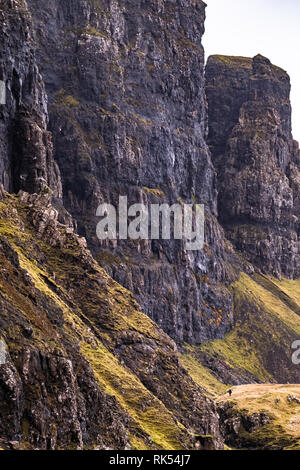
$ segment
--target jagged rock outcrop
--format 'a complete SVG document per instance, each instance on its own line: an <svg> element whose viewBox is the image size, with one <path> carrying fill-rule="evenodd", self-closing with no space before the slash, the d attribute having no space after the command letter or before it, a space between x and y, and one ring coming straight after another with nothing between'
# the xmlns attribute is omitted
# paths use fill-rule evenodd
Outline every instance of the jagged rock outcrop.
<svg viewBox="0 0 300 470"><path fill-rule="evenodd" d="M300 257L298 237L300 232L299 215L300 162L298 144L293 140L291 130L290 80L286 72L274 65L267 59L259 55L251 59L241 57L213 56L208 59L206 70L206 92L208 103L209 131L208 141L218 176L218 199L219 219L226 230L226 234L238 250L263 272L279 276L283 275L293 278L299 276Z"/></svg>
<svg viewBox="0 0 300 470"><path fill-rule="evenodd" d="M53 136L55 159L59 165L62 176L65 208L76 218L79 233L87 238L88 244L101 265L119 282L133 292L146 313L179 343L185 342L199 344L207 339L222 338L232 325L231 296L225 284L234 279L235 273L231 266L234 255L216 219L217 198L215 172L206 143L206 106L203 75L204 55L201 41L204 30L205 4L201 1L182 0L179 4L171 0L146 2L107 0L101 1L82 0L58 2L54 0L37 2L29 0L28 4L34 19L34 25L39 46L39 64L49 97L50 129ZM99 242L96 236L96 209L101 202L109 202L117 205L119 195L128 195L128 203L203 203L206 207L206 249L194 253L186 251L184 243L172 241Z"/></svg>

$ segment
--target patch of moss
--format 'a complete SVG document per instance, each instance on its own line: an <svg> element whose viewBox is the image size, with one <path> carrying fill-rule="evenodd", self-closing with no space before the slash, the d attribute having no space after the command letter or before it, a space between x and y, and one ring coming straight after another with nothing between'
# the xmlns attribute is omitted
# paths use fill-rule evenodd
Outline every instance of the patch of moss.
<svg viewBox="0 0 300 470"><path fill-rule="evenodd" d="M148 120L147 120L141 116L135 113L131 113L131 114L135 119L136 120L142 125L148 127L153 126L153 122Z"/></svg>
<svg viewBox="0 0 300 470"><path fill-rule="evenodd" d="M262 286L262 277L253 279L242 272L238 281L231 286L234 297L234 312L235 324L233 329L222 340L208 341L201 346L201 351L224 362L233 369L239 369L247 372L257 379L263 382L271 382L275 380L268 368L267 355L268 348L274 350L274 346L281 351L281 355L289 358L292 338L300 336L300 317L291 306L296 306L291 302L287 302L287 298L283 299L273 280L274 289L270 289L269 281L265 284L268 288ZM282 287L278 281L281 291L285 289L287 295L298 285L297 281L288 288L288 281L283 282ZM294 302L298 301L298 295L294 294Z"/></svg>
<svg viewBox="0 0 300 470"><path fill-rule="evenodd" d="M144 439L141 438L134 435L130 435L130 443L133 449L138 450L144 451L147 450L151 450L151 447L145 443Z"/></svg>
<svg viewBox="0 0 300 470"><path fill-rule="evenodd" d="M239 296L244 295L248 296L251 300L253 302L263 307L264 311L279 319L282 324L295 333L300 336L300 318L298 314L289 307L285 301L281 299L279 291L269 290L273 283L275 287L276 285L280 288L281 284L273 281L268 281L268 288L264 287L259 283L254 281L256 280L263 283L264 277L260 276L256 276L253 280L245 274L241 274L239 281L233 285L233 289ZM286 290L289 294L297 287L299 291L300 280L293 282L292 280L290 286L288 282L282 283L282 291ZM295 298L296 303L299 299L296 293Z"/></svg>
<svg viewBox="0 0 300 470"><path fill-rule="evenodd" d="M240 56L236 56L216 55L211 55L209 59L211 58L224 64L228 66L236 67L237 66L247 68L252 68L252 58L244 57Z"/></svg>
<svg viewBox="0 0 300 470"><path fill-rule="evenodd" d="M240 445L245 448L250 449L273 450L283 450L287 447L297 442L296 440L287 434L282 426L269 424L258 429L251 433L248 433L242 426L239 433Z"/></svg>
<svg viewBox="0 0 300 470"><path fill-rule="evenodd" d="M122 262L121 258L117 255L107 250L102 249L95 257L95 258L99 263L101 265L109 266L117 264L118 265L122 263Z"/></svg>
<svg viewBox="0 0 300 470"><path fill-rule="evenodd" d="M150 194L154 196L159 199L160 198L164 198L165 196L165 194L161 189L157 188L153 188L143 187L143 189L145 192Z"/></svg>
<svg viewBox="0 0 300 470"><path fill-rule="evenodd" d="M100 37L107 39L109 37L95 28L90 26L88 27L87 27L82 30L82 34L85 34Z"/></svg>
<svg viewBox="0 0 300 470"><path fill-rule="evenodd" d="M79 100L74 97L66 92L63 88L56 93L54 103L59 105L64 106L68 108L74 108L79 106L80 104Z"/></svg>
<svg viewBox="0 0 300 470"><path fill-rule="evenodd" d="M281 279L283 280L279 280L275 278L271 278L271 282L276 286L291 300L296 304L294 305L290 305L292 309L295 309L295 305L299 308L300 310L300 281L299 279L295 280L291 280L284 278Z"/></svg>

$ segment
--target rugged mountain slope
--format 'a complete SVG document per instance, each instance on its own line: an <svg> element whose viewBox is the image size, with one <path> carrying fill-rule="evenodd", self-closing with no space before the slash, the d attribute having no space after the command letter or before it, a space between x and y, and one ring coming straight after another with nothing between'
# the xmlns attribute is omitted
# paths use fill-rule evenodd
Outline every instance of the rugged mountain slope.
<svg viewBox="0 0 300 470"><path fill-rule="evenodd" d="M117 281L134 292L144 311L178 342L200 343L204 340L222 336L232 326L231 297L224 283L235 278L230 265L232 251L215 219L217 212L217 199L215 173L206 143L206 103L204 89L204 54L201 40L204 30L205 4L201 1L185 0L179 3L169 0L165 1L67 0L60 2L56 0L29 0L28 4L34 19L37 40L39 64L49 97L50 129L53 135L54 156L60 167L64 191L64 205L77 221L79 233L86 237L90 248L100 263ZM96 209L100 202L111 202L117 205L119 195L127 195L129 203L192 202L204 203L206 207L206 249L199 252L187 252L183 243L159 240L100 244L96 236ZM225 312L219 322L215 321L214 310Z"/></svg>
<svg viewBox="0 0 300 470"><path fill-rule="evenodd" d="M179 365L175 343L140 310L132 295L109 277L96 263L85 246L85 241L77 237L71 230L57 222L58 213L50 204L51 192L32 196L21 192L18 198L2 192L0 206L0 257L1 261L0 310L1 349L5 349L5 357L1 356L0 375L1 416L0 423L0 443L18 448L54 449L59 448L140 448L144 449L159 448L165 449L194 448L196 435L214 435L213 445L220 447L222 443L215 405L191 379L185 370Z"/></svg>
<svg viewBox="0 0 300 470"><path fill-rule="evenodd" d="M85 241L74 235L72 229L57 223L58 212L50 205L51 194L45 190L39 196L22 193L17 197L3 193L0 205L0 251L1 265L0 310L1 347L6 350L5 364L0 364L1 417L1 445L16 448L163 448L167 449L194 448L196 435L214 435L213 445L220 447L222 442L217 409L210 398L205 398L208 392L222 393L230 384L246 382L297 380L297 365L292 371L287 356L290 342L300 334L300 323L296 305L300 297L299 281L273 281L274 293L267 284L268 299L265 290L245 275L233 287L236 297L236 327L226 340L203 344L201 351L191 347L189 351L180 355L182 364L189 370L194 382L179 364L175 344L148 317L141 313L131 294L115 282L99 267L85 247ZM228 443L238 446L240 441L226 427L232 416L229 409L221 407L221 430ZM264 363L266 350L270 350L269 363ZM261 436L258 446L268 446ZM202 446L206 439L202 436Z"/></svg>
<svg viewBox="0 0 300 470"><path fill-rule="evenodd" d="M299 276L299 204L300 174L298 145L292 138L291 128L290 79L286 72L270 63L268 59L259 55L251 59L240 57L214 56L209 58L206 70L206 92L208 101L209 133L208 140L218 175L219 203L219 219L226 230L227 236L246 257L266 274L283 275L291 278Z"/></svg>
<svg viewBox="0 0 300 470"><path fill-rule="evenodd" d="M0 447L31 448L135 448L192 449L197 435L202 448L222 448L223 437L231 445L243 446L246 441L233 436L226 423L236 416L236 407L218 410L211 397L225 392L228 386L264 382L300 382L299 367L291 363L291 343L300 336L300 282L297 278L299 266L299 151L292 139L290 122L289 79L286 73L261 56L251 59L216 56L209 59L206 72L207 111L204 83L204 56L201 41L204 30L205 4L199 0L163 1L71 0L0 0L0 78L6 82L7 104L0 107L0 177L1 186L0 227ZM130 203L204 203L206 208L205 248L198 252L187 252L184 243L171 241L99 242L96 237L96 207L104 201L117 204L119 195L127 195ZM274 442L252 441L250 447L272 447Z"/></svg>

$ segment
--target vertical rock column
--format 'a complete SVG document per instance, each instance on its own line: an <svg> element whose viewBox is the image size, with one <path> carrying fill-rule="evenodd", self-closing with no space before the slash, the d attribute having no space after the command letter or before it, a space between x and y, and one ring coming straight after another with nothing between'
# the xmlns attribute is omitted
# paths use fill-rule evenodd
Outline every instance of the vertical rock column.
<svg viewBox="0 0 300 470"><path fill-rule="evenodd" d="M35 49L31 19L26 2L22 0L1 0L0 17L0 39L1 43L0 58L0 79L5 83L6 91L6 104L0 105L0 181L6 190L16 192L21 189L30 192L38 192L46 185L52 188L55 197L62 197L62 190L59 170L53 159L53 152L51 134L46 130L48 118L47 109L47 99L42 79L35 60Z"/></svg>
<svg viewBox="0 0 300 470"><path fill-rule="evenodd" d="M291 130L290 79L286 72L274 65L267 59L259 55L252 59L240 57L213 56L208 59L206 70L206 92L208 103L209 127L209 144L218 176L218 199L219 219L226 231L227 236L242 253L261 270L270 274L294 277L299 275L299 247L298 236L300 228L299 221L299 156L298 145L293 140Z"/></svg>

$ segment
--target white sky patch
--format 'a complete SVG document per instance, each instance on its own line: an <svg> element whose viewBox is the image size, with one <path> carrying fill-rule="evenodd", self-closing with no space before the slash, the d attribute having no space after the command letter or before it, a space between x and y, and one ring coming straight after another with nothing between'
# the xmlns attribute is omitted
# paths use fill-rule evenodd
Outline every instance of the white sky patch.
<svg viewBox="0 0 300 470"><path fill-rule="evenodd" d="M218 54L253 57L259 53L270 59L272 63L286 70L291 77L292 91L291 97L293 112L292 116L293 124L293 134L295 139L300 141L300 62L298 53L300 42L300 0L204 0L207 4L204 43L206 57L213 54Z"/></svg>

